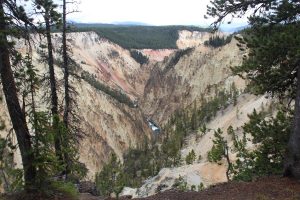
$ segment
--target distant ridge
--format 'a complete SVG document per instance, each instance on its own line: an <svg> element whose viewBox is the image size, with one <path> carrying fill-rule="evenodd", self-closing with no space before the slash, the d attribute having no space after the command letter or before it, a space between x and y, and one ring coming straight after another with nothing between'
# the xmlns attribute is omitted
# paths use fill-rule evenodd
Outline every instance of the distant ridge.
<svg viewBox="0 0 300 200"><path fill-rule="evenodd" d="M166 26L137 25L136 22L130 22L130 24L127 22L122 22L121 25L114 24L92 23L73 23L77 31L83 32L92 31L96 32L99 36L107 39L127 49L176 49L178 48L176 43L179 37L178 31L182 30L196 31L203 32L208 32L212 30L209 28L202 28L194 26L179 26L181 25Z"/></svg>
<svg viewBox="0 0 300 200"><path fill-rule="evenodd" d="M118 26L114 24L98 23L85 23L71 22L71 24L77 28L81 28L94 27L111 27Z"/></svg>
<svg viewBox="0 0 300 200"><path fill-rule="evenodd" d="M123 26L127 27L134 26L152 26L152 25L140 22L133 22L127 21L129 22L121 22L105 23L85 23L71 22L71 24L77 27L112 27Z"/></svg>
<svg viewBox="0 0 300 200"><path fill-rule="evenodd" d="M123 22L113 22L112 24L118 25L131 26L152 26L149 24L141 22L129 21L125 21Z"/></svg>

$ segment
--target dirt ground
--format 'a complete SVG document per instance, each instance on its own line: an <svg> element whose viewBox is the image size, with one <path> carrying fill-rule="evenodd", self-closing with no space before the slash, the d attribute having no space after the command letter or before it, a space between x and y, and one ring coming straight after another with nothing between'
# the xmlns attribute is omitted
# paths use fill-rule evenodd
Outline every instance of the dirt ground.
<svg viewBox="0 0 300 200"><path fill-rule="evenodd" d="M293 200L300 199L300 182L298 181L280 177L270 177L266 178L262 178L253 182L233 182L221 184L214 186L200 192L188 192L172 191L168 191L149 197L142 199L145 200L201 200L205 199L218 200L224 199L227 200L266 200L272 199L279 200Z"/></svg>
<svg viewBox="0 0 300 200"><path fill-rule="evenodd" d="M281 177L265 177L252 182L235 182L225 183L213 186L200 192L196 192L190 191L186 192L173 190L166 191L146 198L140 198L135 200L300 200L300 182L295 180ZM103 198L93 196L89 194L85 193L80 195L79 200L103 200ZM36 197L28 198L15 195L13 196L19 198L5 198L3 199L12 200L18 199L22 200L33 199L39 200L42 198ZM72 200L58 195L50 199L57 200ZM131 198L125 198L123 197L119 200L126 200ZM104 199L107 200L113 200L115 199L109 198Z"/></svg>

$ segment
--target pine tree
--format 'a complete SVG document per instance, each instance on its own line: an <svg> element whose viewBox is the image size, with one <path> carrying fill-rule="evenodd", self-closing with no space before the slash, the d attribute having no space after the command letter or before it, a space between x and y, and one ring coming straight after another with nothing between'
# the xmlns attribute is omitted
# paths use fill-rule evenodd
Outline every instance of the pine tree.
<svg viewBox="0 0 300 200"><path fill-rule="evenodd" d="M39 89L41 85L41 80L38 71L32 63L32 58L28 52L22 60L23 65L15 74L16 81L18 85L18 88L23 95L23 102L24 106L23 110L24 114L28 119L28 123L30 123L30 131L32 134L32 140L33 144L35 161L34 164L37 171L36 184L36 188L43 187L45 182L49 181L50 177L54 177L60 169L60 166L53 147L56 129L53 128L51 122L51 117L47 111L39 111L39 107L36 101L36 97Z"/></svg>
<svg viewBox="0 0 300 200"><path fill-rule="evenodd" d="M67 14L67 4L66 0L63 0L63 14L62 12L63 18L63 22L62 35L63 33L62 40L62 54L63 60L64 80L64 90L65 94L64 99L65 104L64 107L64 115L63 120L66 127L67 129L69 125L70 101L69 74L69 59L67 51L67 18L66 20Z"/></svg>
<svg viewBox="0 0 300 200"><path fill-rule="evenodd" d="M84 177L86 173L86 168L84 164L79 162L79 156L77 151L79 139L83 137L83 133L80 127L81 116L77 114L77 107L78 109L76 98L78 94L75 88L71 86L70 80L70 76L78 67L77 63L71 58L71 51L67 43L67 31L68 33L67 14L77 11L67 11L67 5L76 3L76 1L70 1L62 0L62 45L61 49L62 63L63 75L64 73L63 82L64 93L63 120L63 124L61 124L64 133L62 137L63 139L62 147L63 149L63 155L65 163L65 171L66 178L70 180L75 178L76 179Z"/></svg>
<svg viewBox="0 0 300 200"><path fill-rule="evenodd" d="M227 143L227 142L222 135L223 133L220 128L218 130L214 132L214 136L215 138L213 141L213 146L211 150L209 151L207 156L209 161L210 162L214 162L218 163L223 159L221 158L226 158L227 163L228 165L226 173L227 179L230 180L230 179L229 175L232 168L232 164L229 158L229 147Z"/></svg>
<svg viewBox="0 0 300 200"><path fill-rule="evenodd" d="M253 111L253 112L249 117L250 121L243 126L243 136L240 140L236 135L232 127L228 127L227 133L232 136L233 144L231 151L236 154L237 159L235 163L232 164L231 172L234 180L251 181L254 177L261 176L278 175L282 173L284 157L287 142L289 137L291 126L291 112L286 110L283 113L282 108L278 108L278 112L275 117L270 113ZM257 148L253 150L247 148L247 141L251 141L251 143L257 145Z"/></svg>
<svg viewBox="0 0 300 200"><path fill-rule="evenodd" d="M33 152L32 141L29 132L25 116L21 108L20 103L18 97L17 90L10 61L13 55L11 53L12 44L8 41L7 37L13 35L13 33L9 26L10 25L14 25L18 28L18 22L23 25L24 23L27 25L32 24L30 19L27 16L25 12L23 7L17 6L15 1L0 1L0 56L0 66L1 80L6 101L9 113L17 139L18 144L21 154L24 172L25 188L27 190L32 190L34 186L36 179L36 170L34 164L35 158ZM12 16L14 19L13 21Z"/></svg>
<svg viewBox="0 0 300 200"><path fill-rule="evenodd" d="M233 101L233 105L236 106L237 105L238 91L235 84L236 83L232 83L231 88L231 93Z"/></svg>
<svg viewBox="0 0 300 200"><path fill-rule="evenodd" d="M196 159L196 155L194 151L195 150L191 150L191 152L189 152L189 153L186 157L185 162L186 160L186 164L191 165L189 164L193 164Z"/></svg>
<svg viewBox="0 0 300 200"><path fill-rule="evenodd" d="M298 0L284 0L280 1L274 0L263 1L255 0L246 1L242 0L212 0L212 6L208 6L208 15L218 18L214 24L216 28L224 19L228 15L235 17L241 17L249 10L254 11L249 18L251 28L245 31L243 38L237 38L240 42L240 49L250 48L249 54L241 66L234 68L234 72L241 75L246 74L246 76L251 82L250 84L252 92L259 94L267 93L278 96L282 98L289 98L295 100L295 107L294 122L288 145L288 149L285 161L285 175L294 177L300 179L300 120L300 36L300 23L299 19L300 11L300 5Z"/></svg>
<svg viewBox="0 0 300 200"><path fill-rule="evenodd" d="M124 186L125 179L125 175L123 172L123 168L120 162L115 154L112 154L111 157L110 162L104 166L101 172L96 175L96 187L99 193L104 196L109 196L113 193L115 193L118 199L118 196L121 192Z"/></svg>
<svg viewBox="0 0 300 200"><path fill-rule="evenodd" d="M53 121L53 127L56 133L55 138L55 147L57 156L61 161L63 160L61 146L61 136L58 129L59 123L58 101L57 88L54 65L54 58L53 51L54 51L52 42L51 29L54 26L58 27L61 22L61 18L60 14L56 11L57 5L51 0L35 0L34 2L35 6L44 19L44 23L45 24L41 23L41 27L42 33L44 33L46 37L47 41L47 53L46 60L48 64L49 70L49 77L51 93L51 110Z"/></svg>

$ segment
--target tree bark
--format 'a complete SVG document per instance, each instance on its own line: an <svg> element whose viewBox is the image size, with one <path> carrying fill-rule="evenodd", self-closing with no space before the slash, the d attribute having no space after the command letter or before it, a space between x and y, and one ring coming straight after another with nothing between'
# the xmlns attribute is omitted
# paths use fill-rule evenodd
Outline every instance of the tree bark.
<svg viewBox="0 0 300 200"><path fill-rule="evenodd" d="M298 62L297 77L297 85L296 94L295 107L294 120L292 128L292 132L289 139L286 158L285 157L284 170L284 175L287 176L293 177L297 179L300 179L300 62Z"/></svg>
<svg viewBox="0 0 300 200"><path fill-rule="evenodd" d="M45 17L46 30L46 34L48 51L48 62L50 78L51 96L51 111L53 115L58 115L58 99L56 87L56 81L54 67L53 48L51 36L51 32L50 21L49 17Z"/></svg>
<svg viewBox="0 0 300 200"><path fill-rule="evenodd" d="M70 104L69 81L69 77L68 60L67 49L66 34L67 28L66 23L66 0L63 0L63 39L62 44L63 42L63 60L64 78L65 97L65 102L64 119L64 123L66 127L67 129L68 127L68 121L70 109Z"/></svg>
<svg viewBox="0 0 300 200"><path fill-rule="evenodd" d="M69 78L68 58L67 51L67 32L67 27L66 14L67 16L66 9L66 0L63 0L63 23L62 38L62 42L63 46L62 47L63 55L63 59L64 79L64 90L65 94L64 101L65 105L64 106L64 113L63 120L67 133L64 134L69 134L69 122L70 102L70 97ZM67 179L70 172L70 160L69 156L67 152L65 152L64 155L65 160L66 164L65 173L66 173L66 177ZM64 149L68 147L69 137L70 136L66 135L65 145Z"/></svg>
<svg viewBox="0 0 300 200"><path fill-rule="evenodd" d="M60 132L58 126L59 126L58 105L58 101L57 90L55 74L54 66L53 45L52 46L51 31L50 20L49 11L46 11L44 19L45 19L46 30L46 34L48 51L48 62L50 79L51 97L51 111L53 119L53 127L55 131L55 148L56 154L59 160L62 160L61 145L61 137Z"/></svg>
<svg viewBox="0 0 300 200"><path fill-rule="evenodd" d="M16 134L18 144L21 154L23 166L24 173L25 187L26 190L32 190L35 183L36 175L36 170L34 164L35 159L34 157L31 138L27 125L26 120L23 114L19 101L17 94L17 90L10 62L10 58L8 42L6 34L8 30L5 18L3 6L3 0L1 0L0 3L0 64L0 68L1 78L2 84L7 106L13 127Z"/></svg>
<svg viewBox="0 0 300 200"><path fill-rule="evenodd" d="M35 150L35 156L38 158L40 156L39 147L39 130L37 130L38 123L37 118L36 106L35 99L35 94L36 96L35 89L35 85L33 80L34 76L33 78L30 74L30 90L31 102L31 106L33 117L33 123L35 139L33 146Z"/></svg>

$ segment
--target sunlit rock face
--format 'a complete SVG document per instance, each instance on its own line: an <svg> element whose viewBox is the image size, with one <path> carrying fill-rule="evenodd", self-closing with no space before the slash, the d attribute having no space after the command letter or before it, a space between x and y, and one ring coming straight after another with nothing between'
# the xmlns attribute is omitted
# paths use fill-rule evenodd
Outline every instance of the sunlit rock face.
<svg viewBox="0 0 300 200"><path fill-rule="evenodd" d="M179 31L179 38L177 41L177 45L179 49L183 49L191 47L196 47L204 44L205 41L208 40L211 35L212 34L207 32L203 32L193 31L193 32L185 30L181 30L183 31Z"/></svg>

